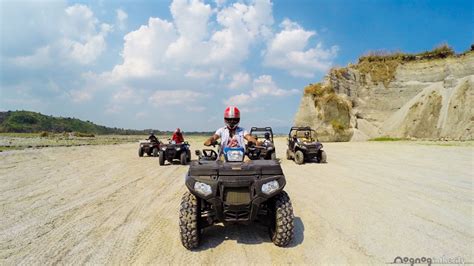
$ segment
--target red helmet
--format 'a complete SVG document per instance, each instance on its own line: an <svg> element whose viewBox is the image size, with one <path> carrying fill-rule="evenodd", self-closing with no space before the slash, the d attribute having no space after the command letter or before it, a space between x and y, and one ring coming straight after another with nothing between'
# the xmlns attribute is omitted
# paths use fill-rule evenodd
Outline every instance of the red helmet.
<svg viewBox="0 0 474 266"><path fill-rule="evenodd" d="M224 119L225 123L229 129L235 129L238 125L240 121L240 112L238 108L234 106L228 106L225 110L224 115Z"/></svg>

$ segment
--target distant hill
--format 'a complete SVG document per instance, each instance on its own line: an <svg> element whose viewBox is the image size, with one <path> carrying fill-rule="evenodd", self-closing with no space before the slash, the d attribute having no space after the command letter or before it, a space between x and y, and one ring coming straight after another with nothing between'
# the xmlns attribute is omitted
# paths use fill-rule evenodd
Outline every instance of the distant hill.
<svg viewBox="0 0 474 266"><path fill-rule="evenodd" d="M151 130L134 130L119 128L112 128L95 124L89 121L83 121L79 119L67 117L56 117L44 115L40 113L28 111L10 111L6 112L0 112L0 132L32 133L44 131L51 132L76 132L98 134L146 134Z"/></svg>

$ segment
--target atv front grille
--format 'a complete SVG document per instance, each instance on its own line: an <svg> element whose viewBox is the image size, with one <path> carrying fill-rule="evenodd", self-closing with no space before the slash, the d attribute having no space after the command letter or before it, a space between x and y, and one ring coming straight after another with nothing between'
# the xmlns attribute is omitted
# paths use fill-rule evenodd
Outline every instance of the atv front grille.
<svg viewBox="0 0 474 266"><path fill-rule="evenodd" d="M250 212L250 207L248 206L237 208L233 208L230 206L224 205L224 219L227 221L244 221L249 220Z"/></svg>
<svg viewBox="0 0 474 266"><path fill-rule="evenodd" d="M250 198L250 192L248 188L226 188L224 194L224 199L225 203L233 205L240 205L249 204L251 199Z"/></svg>

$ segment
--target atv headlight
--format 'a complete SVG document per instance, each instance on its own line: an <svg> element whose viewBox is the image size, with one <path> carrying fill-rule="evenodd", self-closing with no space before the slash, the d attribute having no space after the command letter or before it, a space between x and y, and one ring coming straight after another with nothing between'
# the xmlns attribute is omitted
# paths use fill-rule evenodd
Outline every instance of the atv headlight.
<svg viewBox="0 0 474 266"><path fill-rule="evenodd" d="M262 189L261 187L262 192L268 195L274 192L279 189L279 185L278 181L274 180L269 182L268 182L262 185Z"/></svg>
<svg viewBox="0 0 474 266"><path fill-rule="evenodd" d="M227 161L232 162L239 162L243 161L243 159L244 153L242 151L238 150L231 150L226 153L227 157Z"/></svg>
<svg viewBox="0 0 474 266"><path fill-rule="evenodd" d="M181 149L182 148L178 147L177 146L176 151L180 151Z"/></svg>
<svg viewBox="0 0 474 266"><path fill-rule="evenodd" d="M195 182L194 187L195 191L196 191L204 196L207 196L211 194L212 193L212 189L210 185L203 183L199 182Z"/></svg>
<svg viewBox="0 0 474 266"><path fill-rule="evenodd" d="M164 151L166 150L166 147L162 147L161 150Z"/></svg>

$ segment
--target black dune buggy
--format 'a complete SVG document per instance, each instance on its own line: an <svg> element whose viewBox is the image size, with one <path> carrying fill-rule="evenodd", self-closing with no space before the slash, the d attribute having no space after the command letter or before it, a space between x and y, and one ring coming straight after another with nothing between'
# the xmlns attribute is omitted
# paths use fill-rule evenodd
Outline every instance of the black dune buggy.
<svg viewBox="0 0 474 266"><path fill-rule="evenodd" d="M327 157L322 144L316 139L316 135L314 130L309 127L292 127L288 135L288 146L286 155L288 160L294 159L296 164L302 164L306 161L312 160L316 159L316 162L321 163L327 163Z"/></svg>
<svg viewBox="0 0 474 266"><path fill-rule="evenodd" d="M160 146L160 142L145 141L141 141L140 143L139 141L139 146L138 153L139 157L143 157L144 154L147 154L149 156L157 157L159 154Z"/></svg>
<svg viewBox="0 0 474 266"><path fill-rule="evenodd" d="M183 165L185 165L191 161L191 155L190 146L188 142L185 142L177 144L171 141L167 144L162 144L160 145L159 156L159 163L160 165L164 165L166 160L167 161L171 163L175 160L179 160L179 162Z"/></svg>
<svg viewBox="0 0 474 266"><path fill-rule="evenodd" d="M188 249L194 249L199 246L204 228L220 222L225 224L234 223L247 224L255 221L261 222L269 228L269 234L273 243L278 246L287 246L294 237L294 216L291 202L287 193L283 190L286 180L279 162L275 160L258 160L242 161L245 155L243 148L225 148L223 152L224 161L218 159L218 154L212 149L197 150L196 154L199 159L192 162L185 178L185 184L189 191L184 194L181 201L179 217L179 222L181 241L184 247Z"/></svg>
<svg viewBox="0 0 474 266"><path fill-rule="evenodd" d="M247 146L247 156L253 160L257 159L276 160L276 152L273 137L273 132L271 127L261 127L263 128L256 127L252 127L250 133L257 141L258 145L253 149L249 149ZM269 136L269 140L265 139L265 135L267 132Z"/></svg>

